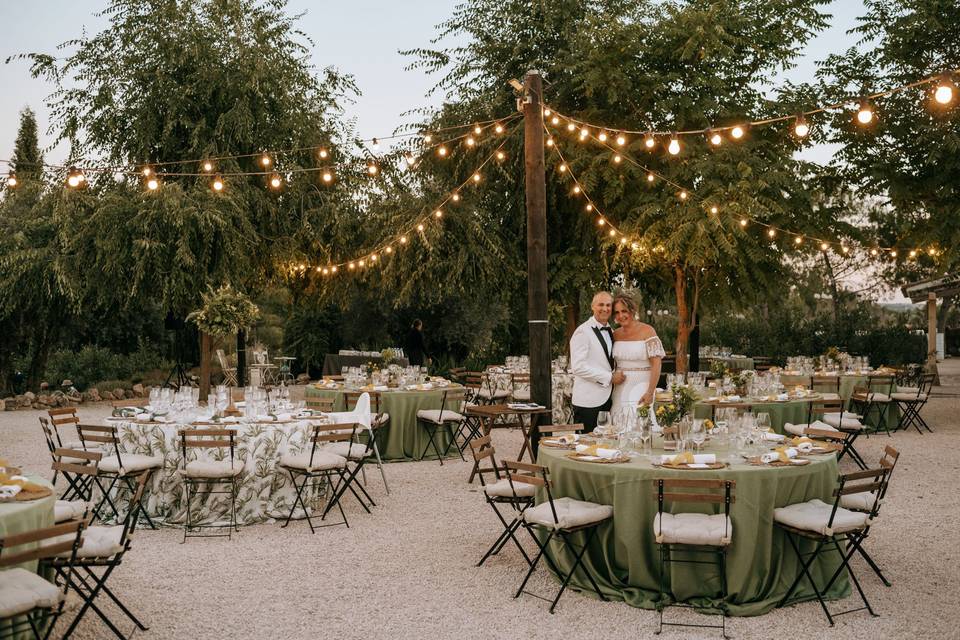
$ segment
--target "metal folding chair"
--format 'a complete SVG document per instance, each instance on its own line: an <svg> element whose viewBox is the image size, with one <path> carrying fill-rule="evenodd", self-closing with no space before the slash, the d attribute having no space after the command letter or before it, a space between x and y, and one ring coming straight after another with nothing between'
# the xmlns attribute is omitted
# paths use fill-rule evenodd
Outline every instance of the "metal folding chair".
<svg viewBox="0 0 960 640"><path fill-rule="evenodd" d="M81 545L84 526L83 520L73 520L61 524L0 538L0 580L4 585L14 588L19 595L17 603L7 615L0 617L0 639L6 640L20 638L29 633L36 640L49 638L56 623L62 613L68 591L74 586L74 571L70 567L61 575L62 583L58 585L48 581L40 575L17 565L64 554L71 566ZM21 549L28 544L30 549Z"/></svg>
<svg viewBox="0 0 960 640"><path fill-rule="evenodd" d="M181 466L178 472L182 480L186 496L186 514L183 543L189 537L227 537L231 539L233 530L239 531L236 518L236 501L238 490L238 479L244 468L243 462L235 460L235 447L236 431L231 429L201 428L188 428L179 431L181 454ZM213 524L198 524L193 522L192 513L192 498L198 493L205 496L230 495L230 521L228 526ZM213 460L197 458L191 460L190 452L204 450L214 450L221 457ZM207 529L216 529L218 533L202 533ZM228 457L221 454L228 449ZM221 533L225 527L227 532ZM208 488L201 492L204 486Z"/></svg>
<svg viewBox="0 0 960 640"><path fill-rule="evenodd" d="M811 391L819 392L825 400L841 400L841 379L839 375L834 376L811 376L809 387Z"/></svg>
<svg viewBox="0 0 960 640"><path fill-rule="evenodd" d="M529 484L513 485L506 476L501 478L490 436L488 435L469 442L486 502L489 504L503 526L504 530L486 552L476 566L481 566L491 555L497 555L508 541L512 540L528 564L532 562L515 535L522 523L521 517L524 510L532 505L535 497L535 487ZM509 506L513 513L513 517L509 524L497 505ZM488 483L485 477L485 473L493 473L495 480ZM482 462L489 459L490 467L481 467Z"/></svg>
<svg viewBox="0 0 960 640"><path fill-rule="evenodd" d="M936 376L932 374L920 374L918 381L918 386L914 388L905 387L899 388L897 392L892 393L891 397L896 403L901 413L897 430L905 430L912 426L922 435L924 429L932 434L932 430L919 413L928 401Z"/></svg>
<svg viewBox="0 0 960 640"><path fill-rule="evenodd" d="M545 491L547 500L539 505L525 509L521 515L522 524L539 549L514 597L520 596L542 557L550 567L558 576L563 576L560 589L552 601L549 611L553 612L574 574L582 565L583 558L601 524L613 518L613 507L565 497L554 500L547 468L536 464L507 461L505 465L507 478L513 488L529 485ZM549 548L554 539L560 541L575 557L569 572L563 574ZM584 573L600 600L607 601L590 572L585 569ZM585 533L583 543L578 546L573 541L573 537L581 531ZM528 592L535 597L542 597Z"/></svg>
<svg viewBox="0 0 960 640"><path fill-rule="evenodd" d="M873 375L867 377L867 386L865 391L859 386L851 397L851 406L856 408L862 414L864 424L875 409L877 421L875 427L876 432L883 429L889 437L890 431L887 420L887 412L894 402L891 396L895 382L895 375Z"/></svg>
<svg viewBox="0 0 960 640"><path fill-rule="evenodd" d="M660 550L659 596L656 606L658 613L658 624L655 634L660 634L665 626L680 626L721 629L722 636L726 639L725 622L727 614L726 601L727 594L726 555L732 540L733 531L730 508L735 501L734 491L735 482L731 480L684 478L656 478L654 482L658 509L653 525L655 538ZM664 622L664 611L669 605L693 609L692 605L668 600L666 582L666 567L668 563L719 565L721 625ZM692 513L672 514L664 510L664 503L722 505L722 512L718 514ZM683 558L673 557L675 553L690 554ZM707 555L714 556L711 560L696 559ZM717 526L716 520L722 521L722 526ZM716 532L712 537L704 532Z"/></svg>
<svg viewBox="0 0 960 640"><path fill-rule="evenodd" d="M428 450L432 447L437 455L441 465L443 465L443 459L448 453L451 446L455 447L461 459L465 461L461 448L457 445L456 436L460 426L464 420L464 416L456 410L448 408L450 404L454 404L459 410L465 400L465 389L447 389L443 392L440 409L422 410L417 410L417 420L428 434L428 441L421 454L421 458L425 457ZM449 433L449 439L442 453L440 452L435 439L436 433L442 429ZM456 430L453 425L457 425Z"/></svg>
<svg viewBox="0 0 960 640"><path fill-rule="evenodd" d="M62 407L48 410L48 416L54 431L56 443L58 448L79 449L85 449L84 444L79 436L78 428L80 421L75 407ZM59 431L63 428L74 433L65 436Z"/></svg>
<svg viewBox="0 0 960 640"><path fill-rule="evenodd" d="M841 442L843 448L838 457L838 461L847 455L862 469L867 468L867 464L854 446L855 441L859 438L865 428L858 415L845 411L842 400L816 400L811 402L808 409L807 424L811 425L818 416L825 424L849 436ZM854 397L859 397L861 391L855 390ZM866 398L866 393L864 389L862 392Z"/></svg>
<svg viewBox="0 0 960 640"><path fill-rule="evenodd" d="M864 470L841 475L838 488L834 492L834 500L832 505L818 499L774 509L774 524L784 532L800 564L800 570L778 606L785 607L803 578L807 579L830 625L834 626L834 617L866 609L872 616L876 616L849 562L867 536L877 512L879 498L888 472L886 468ZM859 594L864 606L836 613L830 612L824 599L825 594L845 568ZM810 569L821 554L834 550L841 556L841 564L822 590L818 588ZM852 511L841 506L841 499L845 496L863 492L874 495L869 511L864 512ZM801 549L801 539L814 544L813 550L805 552ZM846 541L846 549L841 545Z"/></svg>
<svg viewBox="0 0 960 640"><path fill-rule="evenodd" d="M371 422L370 429L366 435L371 445L370 449L374 455L387 495L390 493L379 449L379 442L384 436L385 431L389 428L390 416L386 413L381 413L381 393L375 392L346 392L344 396L346 411L354 410L361 395L367 393L370 400ZM366 484L365 470L362 469L362 479Z"/></svg>

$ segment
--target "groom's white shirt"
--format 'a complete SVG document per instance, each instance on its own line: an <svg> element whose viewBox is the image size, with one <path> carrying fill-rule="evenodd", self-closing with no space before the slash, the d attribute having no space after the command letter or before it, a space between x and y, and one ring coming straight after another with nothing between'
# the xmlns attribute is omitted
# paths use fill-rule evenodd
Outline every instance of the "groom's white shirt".
<svg viewBox="0 0 960 640"><path fill-rule="evenodd" d="M595 407L604 404L611 394L612 369L603 348L593 328L609 327L609 325L600 323L592 316L575 330L570 340L571 368L574 378L572 404L581 407ZM612 334L602 330L601 334L612 356Z"/></svg>

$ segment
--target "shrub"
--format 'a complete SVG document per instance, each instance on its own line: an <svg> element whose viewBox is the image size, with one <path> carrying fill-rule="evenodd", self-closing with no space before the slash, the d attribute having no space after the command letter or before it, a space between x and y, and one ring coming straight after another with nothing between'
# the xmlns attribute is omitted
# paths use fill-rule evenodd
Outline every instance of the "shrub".
<svg viewBox="0 0 960 640"><path fill-rule="evenodd" d="M45 377L54 389L65 379L70 379L78 389L83 390L95 383L102 384L104 380L113 385L114 381L125 381L127 389L133 379L142 380L146 374L152 374L157 370L167 370L173 365L156 350L141 342L136 351L128 355L115 353L108 349L94 345L83 346L79 351L59 350L51 353L48 360Z"/></svg>

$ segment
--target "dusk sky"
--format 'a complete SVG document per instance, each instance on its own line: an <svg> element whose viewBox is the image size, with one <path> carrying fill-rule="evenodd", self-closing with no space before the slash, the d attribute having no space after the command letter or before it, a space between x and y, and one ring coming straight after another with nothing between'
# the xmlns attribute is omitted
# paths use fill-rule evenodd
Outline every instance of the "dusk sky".
<svg viewBox="0 0 960 640"><path fill-rule="evenodd" d="M435 33L435 25L449 17L457 3L453 0L423 0L403 3L367 0L354 0L350 2L311 2L307 0L290 0L290 13L305 12L299 27L314 40L313 60L318 69L330 65L354 76L362 94L355 104L345 105L347 116L356 120L358 134L364 137L386 136L405 121L401 114L416 107L439 104L440 96L424 97L436 80L419 71L405 71L410 59L398 54L399 50L427 46ZM106 19L93 15L107 3L98 1L39 0L19 7L17 11L5 11L0 27L0 58L22 52L42 52L63 55L55 48L66 40L101 30L106 24ZM26 61L15 61L0 67L0 158L8 158L11 154L18 124L18 112L27 105L37 112L41 133L47 128L47 111L42 101L51 91L50 85L30 77ZM799 66L785 76L795 82L813 79L816 60L829 53L842 51L855 43L856 37L846 34L863 10L862 0L835 0L827 10L834 15L831 27L812 42ZM807 158L828 162L831 152L828 147L807 151ZM62 160L67 152L62 146L47 153L48 162ZM40 141L45 147L51 140L43 135Z"/></svg>

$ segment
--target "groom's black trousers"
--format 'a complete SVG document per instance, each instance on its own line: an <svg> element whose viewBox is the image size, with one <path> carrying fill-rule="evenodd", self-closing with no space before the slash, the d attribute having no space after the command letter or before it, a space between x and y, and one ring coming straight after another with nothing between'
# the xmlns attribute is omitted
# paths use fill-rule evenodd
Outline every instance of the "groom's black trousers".
<svg viewBox="0 0 960 640"><path fill-rule="evenodd" d="M590 433L597 427L598 415L600 411L609 411L612 405L612 394L603 405L595 407L585 407L573 406L573 419L575 423L584 425L584 432Z"/></svg>

